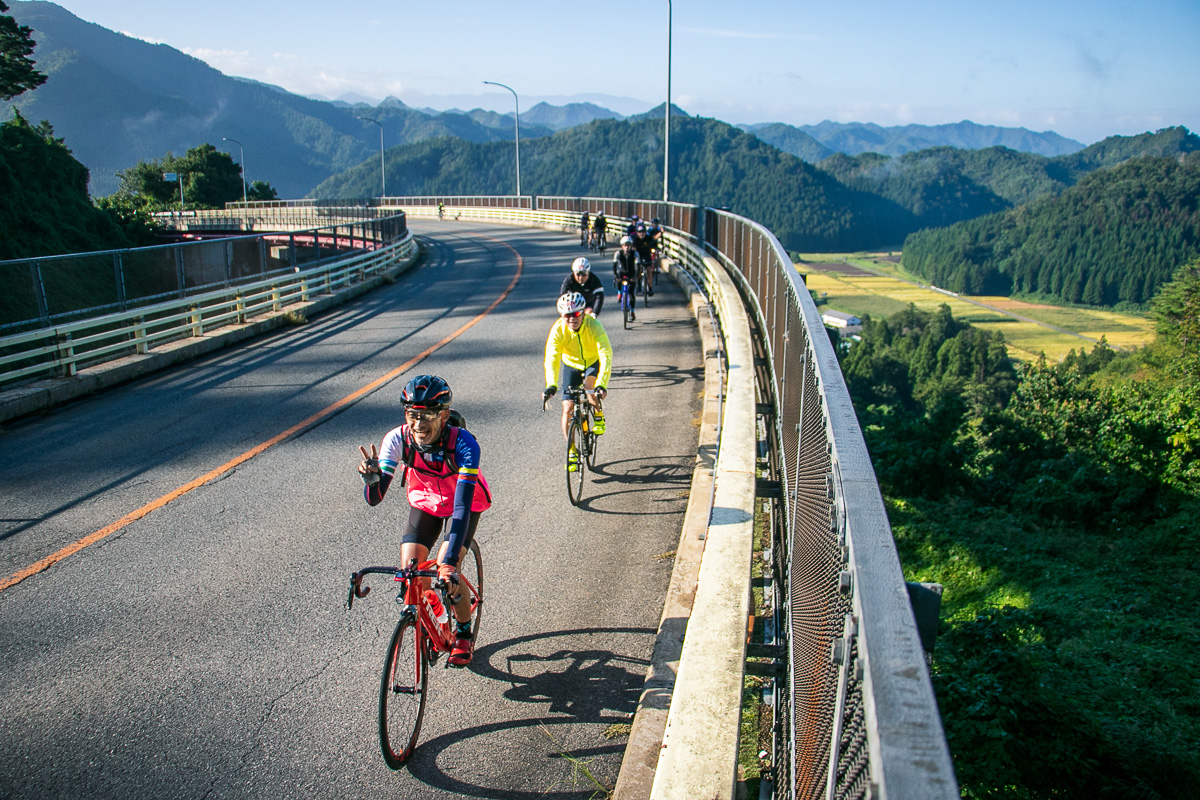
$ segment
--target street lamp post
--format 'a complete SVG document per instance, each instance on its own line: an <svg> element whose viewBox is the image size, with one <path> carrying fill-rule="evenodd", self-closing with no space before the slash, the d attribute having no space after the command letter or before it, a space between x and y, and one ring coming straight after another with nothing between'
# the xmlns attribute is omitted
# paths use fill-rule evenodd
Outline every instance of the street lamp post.
<svg viewBox="0 0 1200 800"><path fill-rule="evenodd" d="M375 119L362 116L357 116L358 119L371 122L379 126L380 130L380 147L381 169L381 179L382 189L381 198L386 196L386 175L384 155L384 129L382 123Z"/></svg>
<svg viewBox="0 0 1200 800"><path fill-rule="evenodd" d="M667 63L667 87L664 134L664 170L663 199L664 203L668 202L669 170L669 129L671 98L671 44L672 34L671 30L672 20L672 0L668 0L668 40Z"/></svg>
<svg viewBox="0 0 1200 800"><path fill-rule="evenodd" d="M519 103L517 93L510 87L501 83L489 81L483 81L484 84L495 85L508 90L513 93L516 113L515 140L516 172L516 196L521 197L520 178L519 132Z"/></svg>
<svg viewBox="0 0 1200 800"><path fill-rule="evenodd" d="M247 202L247 182L244 158L244 149L242 145L238 140L228 137L222 137L223 140L235 143L239 146L243 189L243 203Z"/></svg>

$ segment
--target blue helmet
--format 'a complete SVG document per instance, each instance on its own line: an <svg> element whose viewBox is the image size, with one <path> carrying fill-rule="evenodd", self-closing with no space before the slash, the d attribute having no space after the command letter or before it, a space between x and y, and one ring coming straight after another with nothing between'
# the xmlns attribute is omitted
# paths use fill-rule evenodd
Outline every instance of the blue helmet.
<svg viewBox="0 0 1200 800"><path fill-rule="evenodd" d="M452 391L446 382L440 377L429 375L420 375L410 380L403 389L401 399L402 405L406 408L421 408L435 410L444 410L450 407L452 399Z"/></svg>

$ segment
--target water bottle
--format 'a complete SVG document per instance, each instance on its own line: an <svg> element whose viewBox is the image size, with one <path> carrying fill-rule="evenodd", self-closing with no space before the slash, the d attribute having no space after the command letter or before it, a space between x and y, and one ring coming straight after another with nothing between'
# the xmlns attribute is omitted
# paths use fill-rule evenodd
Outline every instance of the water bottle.
<svg viewBox="0 0 1200 800"><path fill-rule="evenodd" d="M443 625L447 623L449 618L448 613L440 599L437 592L430 590L426 590L426 597L430 607L436 620L439 625Z"/></svg>

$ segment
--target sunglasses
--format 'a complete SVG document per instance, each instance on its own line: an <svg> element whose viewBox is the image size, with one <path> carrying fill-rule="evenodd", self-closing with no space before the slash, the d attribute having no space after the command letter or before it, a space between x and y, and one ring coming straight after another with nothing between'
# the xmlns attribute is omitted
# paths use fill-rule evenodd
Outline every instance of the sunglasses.
<svg viewBox="0 0 1200 800"><path fill-rule="evenodd" d="M412 421L424 420L425 421L431 421L437 417L441 412L440 410L430 409L411 409L405 409L404 413L406 418Z"/></svg>
<svg viewBox="0 0 1200 800"><path fill-rule="evenodd" d="M564 319L575 319L579 318L583 315L584 311L579 311L563 314Z"/></svg>

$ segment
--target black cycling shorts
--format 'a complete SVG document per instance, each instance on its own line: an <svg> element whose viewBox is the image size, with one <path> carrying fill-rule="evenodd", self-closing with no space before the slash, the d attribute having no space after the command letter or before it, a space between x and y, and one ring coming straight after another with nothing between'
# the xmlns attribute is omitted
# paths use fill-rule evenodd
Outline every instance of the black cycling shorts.
<svg viewBox="0 0 1200 800"><path fill-rule="evenodd" d="M579 370L569 365L565 362L561 362L559 381L560 388L573 388L582 386L585 378L598 376L599 370L599 362L595 362L583 370Z"/></svg>
<svg viewBox="0 0 1200 800"><path fill-rule="evenodd" d="M419 544L428 550L432 550L445 523L448 518L439 517L416 507L410 507L410 511L405 532L402 538L404 544L415 543ZM472 511L469 516L465 540L461 543L463 548L469 548L475 534L481 511Z"/></svg>

